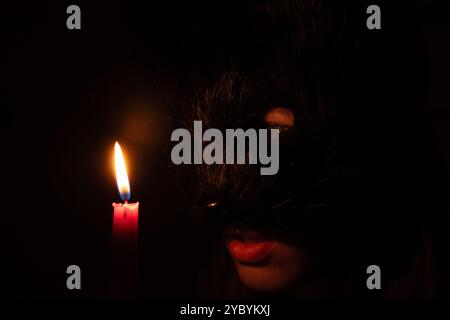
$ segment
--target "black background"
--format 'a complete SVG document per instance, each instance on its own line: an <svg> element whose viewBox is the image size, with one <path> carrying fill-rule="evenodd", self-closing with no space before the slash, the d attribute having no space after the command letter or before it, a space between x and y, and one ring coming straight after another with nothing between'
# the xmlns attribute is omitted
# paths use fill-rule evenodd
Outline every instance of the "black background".
<svg viewBox="0 0 450 320"><path fill-rule="evenodd" d="M168 165L170 134L178 114L188 107L186 88L192 74L208 66L210 45L216 39L215 28L223 31L232 23L233 5L222 3L130 3L112 1L76 1L82 12L82 30L67 30L66 25L66 8L71 2L40 2L7 4L3 8L6 31L2 37L3 66L2 75L4 94L2 98L2 178L1 243L2 295L9 297L46 298L107 298L111 253L112 201L119 201L112 164L113 143L118 139L128 157L132 199L140 202L141 297L150 298L179 298L195 296L195 282L200 275L202 241L198 232L189 222L188 213ZM361 10L358 27L367 37L366 50L388 53L390 44L417 37L417 49L423 56L424 79L419 79L426 92L423 122L431 155L436 166L429 170L439 173L430 188L437 191L443 205L447 203L450 157L448 75L450 71L450 29L447 17L450 9L440 1L422 3L400 2L396 4L378 2L382 9L383 27L382 31L368 31L365 26L367 4L361 1L353 10ZM447 273L448 211L444 209L422 214L433 223L437 241L436 250L440 263L436 271L440 295L446 296ZM66 287L66 267L72 264L80 265L82 272L82 291L69 291ZM361 55L360 61L367 66L367 72L381 64L395 62L373 61ZM400 113L409 106L392 105L394 112Z"/></svg>

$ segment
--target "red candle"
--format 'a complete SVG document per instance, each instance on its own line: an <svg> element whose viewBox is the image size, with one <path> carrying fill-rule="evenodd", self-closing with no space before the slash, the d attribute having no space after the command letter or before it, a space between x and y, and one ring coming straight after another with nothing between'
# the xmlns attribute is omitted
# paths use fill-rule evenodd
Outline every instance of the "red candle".
<svg viewBox="0 0 450 320"><path fill-rule="evenodd" d="M122 238L122 241L137 242L138 232L138 213L139 203L127 203L126 200L124 204L120 203L113 203L114 210L113 223L113 235L116 239L118 238Z"/></svg>
<svg viewBox="0 0 450 320"><path fill-rule="evenodd" d="M112 291L112 298L131 298L135 296L137 283L138 235L138 216L139 202L133 203L128 203L131 194L125 161L120 145L116 141L115 146L115 154L114 158L116 174L117 184L121 199L125 203L113 203L114 212L113 217L113 229L112 234L113 240Z"/></svg>
<svg viewBox="0 0 450 320"><path fill-rule="evenodd" d="M124 157L120 146L117 141L115 144L115 165L117 184L121 199L125 202L124 204L120 203L113 203L114 210L113 225L113 235L115 238L119 237L125 239L122 241L137 241L138 227L138 216L139 202L135 203L128 203L131 193Z"/></svg>

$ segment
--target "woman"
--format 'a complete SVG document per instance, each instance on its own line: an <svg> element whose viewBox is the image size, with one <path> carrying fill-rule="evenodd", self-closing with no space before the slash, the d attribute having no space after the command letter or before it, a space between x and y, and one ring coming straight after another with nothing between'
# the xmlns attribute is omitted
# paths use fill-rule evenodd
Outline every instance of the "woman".
<svg viewBox="0 0 450 320"><path fill-rule="evenodd" d="M431 244L422 215L426 211L431 191L425 190L426 176L421 141L415 122L421 103L421 75L417 65L421 50L410 50L408 37L395 47L398 40L395 27L387 34L371 34L365 27L365 7L318 0L255 1L230 7L225 20L218 20L213 27L215 52L208 72L200 72L197 83L192 120L203 120L203 128L278 128L280 132L280 169L276 176L261 176L257 165L194 165L196 188L189 188L198 220L204 228L200 234L212 244L210 254L212 259L202 272L201 279L205 297L220 298L255 297L265 295L314 298L331 297L384 297L389 298L430 297L432 288L429 250ZM381 290L369 290L366 284L367 268L373 264L381 268Z"/></svg>

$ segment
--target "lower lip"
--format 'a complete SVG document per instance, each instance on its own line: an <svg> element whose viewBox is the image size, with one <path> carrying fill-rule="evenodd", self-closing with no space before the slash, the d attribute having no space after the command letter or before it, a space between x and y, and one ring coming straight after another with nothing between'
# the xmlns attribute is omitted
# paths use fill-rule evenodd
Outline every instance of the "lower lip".
<svg viewBox="0 0 450 320"><path fill-rule="evenodd" d="M238 240L231 240L228 245L228 248L233 258L241 262L246 263L259 263L268 258L272 251L274 246L274 241L247 242L242 242Z"/></svg>

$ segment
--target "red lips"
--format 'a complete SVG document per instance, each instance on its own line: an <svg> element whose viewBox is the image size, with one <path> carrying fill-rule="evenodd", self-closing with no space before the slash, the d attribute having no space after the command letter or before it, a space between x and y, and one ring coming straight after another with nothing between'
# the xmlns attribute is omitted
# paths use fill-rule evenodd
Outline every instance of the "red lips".
<svg viewBox="0 0 450 320"><path fill-rule="evenodd" d="M227 247L232 257L236 260L243 263L254 264L262 262L269 257L274 248L275 242L274 240L258 232L251 230L246 230L232 229L228 230L227 239Z"/></svg>
<svg viewBox="0 0 450 320"><path fill-rule="evenodd" d="M233 258L241 262L248 263L257 263L261 262L267 258L270 254L274 245L274 241L247 242L243 242L239 240L231 240L228 246L228 248Z"/></svg>

